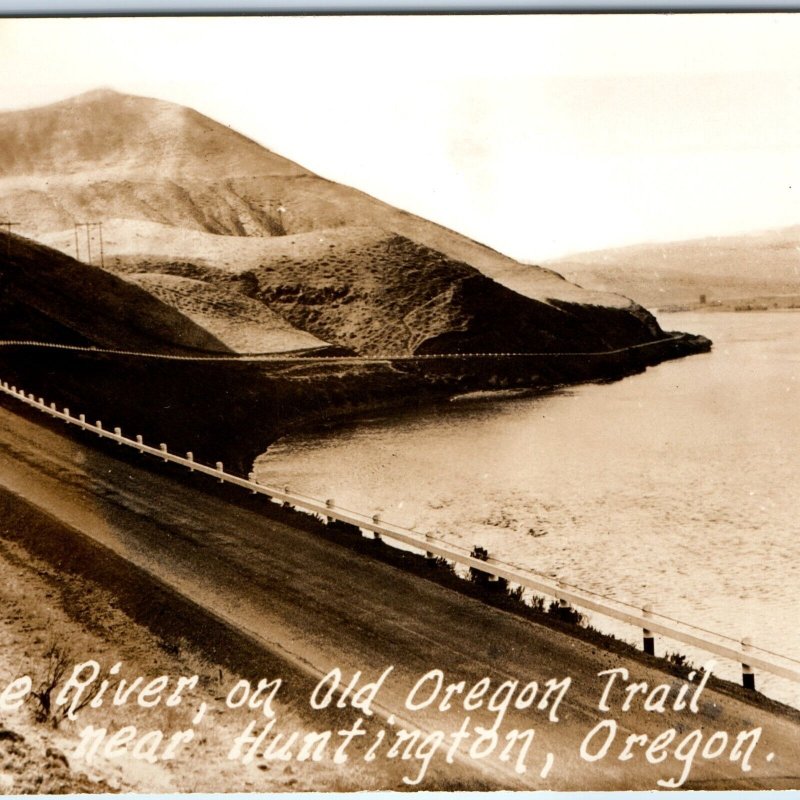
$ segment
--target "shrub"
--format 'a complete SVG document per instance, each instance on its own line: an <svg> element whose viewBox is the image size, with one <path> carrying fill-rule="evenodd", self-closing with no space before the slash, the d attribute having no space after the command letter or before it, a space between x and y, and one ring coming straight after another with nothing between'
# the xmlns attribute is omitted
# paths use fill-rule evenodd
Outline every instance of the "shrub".
<svg viewBox="0 0 800 800"><path fill-rule="evenodd" d="M563 622L578 625L584 623L584 617L581 612L568 605L563 607L557 600L553 600L550 604L547 610L548 613Z"/></svg>
<svg viewBox="0 0 800 800"><path fill-rule="evenodd" d="M74 654L54 640L43 653L43 662L38 679L34 677L34 685L28 699L34 704L34 717L38 723L49 723L53 728L57 728L66 716L69 705L55 705L57 690L68 670L72 668L75 662ZM84 691L78 703L72 706L75 713L88 705L94 699L102 685L102 681L93 681L91 685Z"/></svg>
<svg viewBox="0 0 800 800"><path fill-rule="evenodd" d="M690 667L691 665L687 657L683 654L675 652L669 652L667 655L667 659L669 663L675 666L682 668Z"/></svg>
<svg viewBox="0 0 800 800"><path fill-rule="evenodd" d="M479 585L484 586L489 583L489 575L485 572L470 566L469 573L470 581ZM472 558L483 561L487 561L489 556L487 549L476 544L472 549L470 555Z"/></svg>

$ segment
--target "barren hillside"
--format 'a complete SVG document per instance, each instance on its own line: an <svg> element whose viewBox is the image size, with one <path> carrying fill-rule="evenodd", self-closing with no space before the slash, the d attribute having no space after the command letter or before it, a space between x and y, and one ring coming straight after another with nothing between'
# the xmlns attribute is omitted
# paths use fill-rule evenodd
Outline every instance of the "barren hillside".
<svg viewBox="0 0 800 800"><path fill-rule="evenodd" d="M728 303L768 297L800 303L800 227L794 226L784 229L765 231L742 236L719 237L639 246L577 254L548 264L571 280L593 290L624 293L651 309L673 305L699 305L702 294L706 304Z"/></svg>
<svg viewBox="0 0 800 800"><path fill-rule="evenodd" d="M629 337L648 337L654 331L628 310L602 307L593 308L556 301L542 303L520 296L466 264L395 233L378 228L349 226L278 237L233 237L128 220L111 220L103 232L107 267L122 275L147 272L153 277L144 287L154 289L161 275L192 279L199 292L203 285L228 294L239 293L248 302L259 302L294 326L330 343L366 354L481 350L513 351L612 347ZM74 231L62 231L42 238L66 252L75 252ZM162 291L158 296L170 303L170 295ZM177 306L183 313L190 313L187 304Z"/></svg>
<svg viewBox="0 0 800 800"><path fill-rule="evenodd" d="M528 267L452 231L392 207L351 188L325 180L193 110L164 101L99 90L41 108L0 114L0 214L11 214L24 225L22 231L35 235L72 228L74 221L119 218L148 221L232 236L277 236L343 226L367 226L387 229L474 267L520 293L536 298L626 306L621 298L591 296L537 268Z"/></svg>
<svg viewBox="0 0 800 800"><path fill-rule="evenodd" d="M99 89L67 100L42 107L0 114L0 174L5 177L38 176L49 179L55 176L81 176L90 184L105 173L113 180L145 181L157 176L165 182L187 178L218 180L222 176L256 176L295 177L309 174L299 166L270 152L247 138L189 108L154 99L120 94L109 89Z"/></svg>

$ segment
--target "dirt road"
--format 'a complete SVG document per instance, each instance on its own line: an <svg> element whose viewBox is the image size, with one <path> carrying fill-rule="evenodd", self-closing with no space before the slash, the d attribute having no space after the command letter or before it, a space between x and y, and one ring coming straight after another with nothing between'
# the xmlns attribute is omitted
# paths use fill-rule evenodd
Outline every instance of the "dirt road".
<svg viewBox="0 0 800 800"><path fill-rule="evenodd" d="M464 778L500 788L595 790L657 788L657 782L684 777L681 788L800 788L800 726L793 718L705 687L696 710L671 708L684 682L661 671L495 609L281 521L233 506L222 500L94 449L92 439L70 439L0 408L0 484L95 540L251 636L313 683L337 667L347 681L359 671L363 682L374 680L392 666L375 700L376 725L385 727L387 743L401 727L443 732L446 737L421 788L434 788L449 745L462 733L454 767ZM502 712L496 745L488 733L481 741L478 726L490 731L499 720L503 682L515 700ZM628 681L621 674L608 694L608 711L598 707L609 676L597 674L618 667L628 670ZM630 710L622 710L629 680L649 684L632 695ZM510 731L536 730L532 739L506 738ZM648 693L661 684L668 687L651 697L648 711L643 705ZM701 678L698 674L685 696L687 703ZM441 703L449 684L456 684L448 703ZM761 728L737 745L737 734ZM630 734L639 735L623 753ZM507 760L499 756L511 744ZM419 772L409 763L408 775Z"/></svg>

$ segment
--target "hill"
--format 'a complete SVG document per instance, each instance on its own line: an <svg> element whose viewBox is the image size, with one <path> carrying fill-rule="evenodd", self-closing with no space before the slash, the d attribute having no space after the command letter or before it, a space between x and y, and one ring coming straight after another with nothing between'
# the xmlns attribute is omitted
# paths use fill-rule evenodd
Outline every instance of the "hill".
<svg viewBox="0 0 800 800"><path fill-rule="evenodd" d="M785 305L800 304L800 225L787 228L758 232L747 235L709 238L658 244L648 244L572 255L547 264L570 280L597 291L620 292L651 308L706 305L727 307L750 303Z"/></svg>
<svg viewBox="0 0 800 800"><path fill-rule="evenodd" d="M328 181L191 109L160 100L121 94L110 90L98 90L48 106L0 114L0 212L23 223L22 232L34 235L71 228L75 221L121 218L154 222L230 236L280 236L345 226L385 228L472 266L518 292L537 299L553 299L625 306L626 302L615 297L592 298L543 270L529 268L460 234L390 206L352 188Z"/></svg>
<svg viewBox="0 0 800 800"><path fill-rule="evenodd" d="M175 276L209 284L221 310L234 291L245 305L230 304L232 318L245 308L254 326L255 302L266 306L274 323L277 316L319 340L364 353L397 353L477 350L594 349L640 343L661 334L654 319L620 295L582 290L552 271L521 264L462 235L392 207L351 188L325 180L192 110L167 102L101 90L38 109L0 113L0 214L21 223L19 230L82 259L99 263L99 229L87 241L75 240L74 222L102 220L106 267L130 276L184 313L189 287L202 294L202 286L184 282L177 293ZM144 273L174 277L142 279Z"/></svg>
<svg viewBox="0 0 800 800"><path fill-rule="evenodd" d="M143 289L114 275L88 266L52 249L20 237L13 237L10 242L4 242L0 256L0 338L17 339L153 351L167 353L207 351L225 353L231 350L208 331Z"/></svg>
<svg viewBox="0 0 800 800"><path fill-rule="evenodd" d="M229 294L235 292L251 303L258 301L299 329L311 332L320 339L362 354L449 352L469 350L594 349L647 338L655 329L653 321L626 309L566 303L562 301L539 302L520 296L469 266L400 235L378 228L348 226L277 237L233 237L129 220L110 220L103 233L107 267L121 275L150 274L147 287L155 290L156 283L181 277ZM42 237L55 247L74 252L74 231L64 231Z"/></svg>

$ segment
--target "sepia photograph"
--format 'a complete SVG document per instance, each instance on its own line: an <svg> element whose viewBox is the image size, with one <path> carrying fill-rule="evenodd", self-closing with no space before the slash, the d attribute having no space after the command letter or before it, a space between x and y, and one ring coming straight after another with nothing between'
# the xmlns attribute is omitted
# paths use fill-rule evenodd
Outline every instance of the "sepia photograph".
<svg viewBox="0 0 800 800"><path fill-rule="evenodd" d="M800 17L792 13L595 14L0 17L0 793L11 795L447 791L800 790L800 82Z"/></svg>

